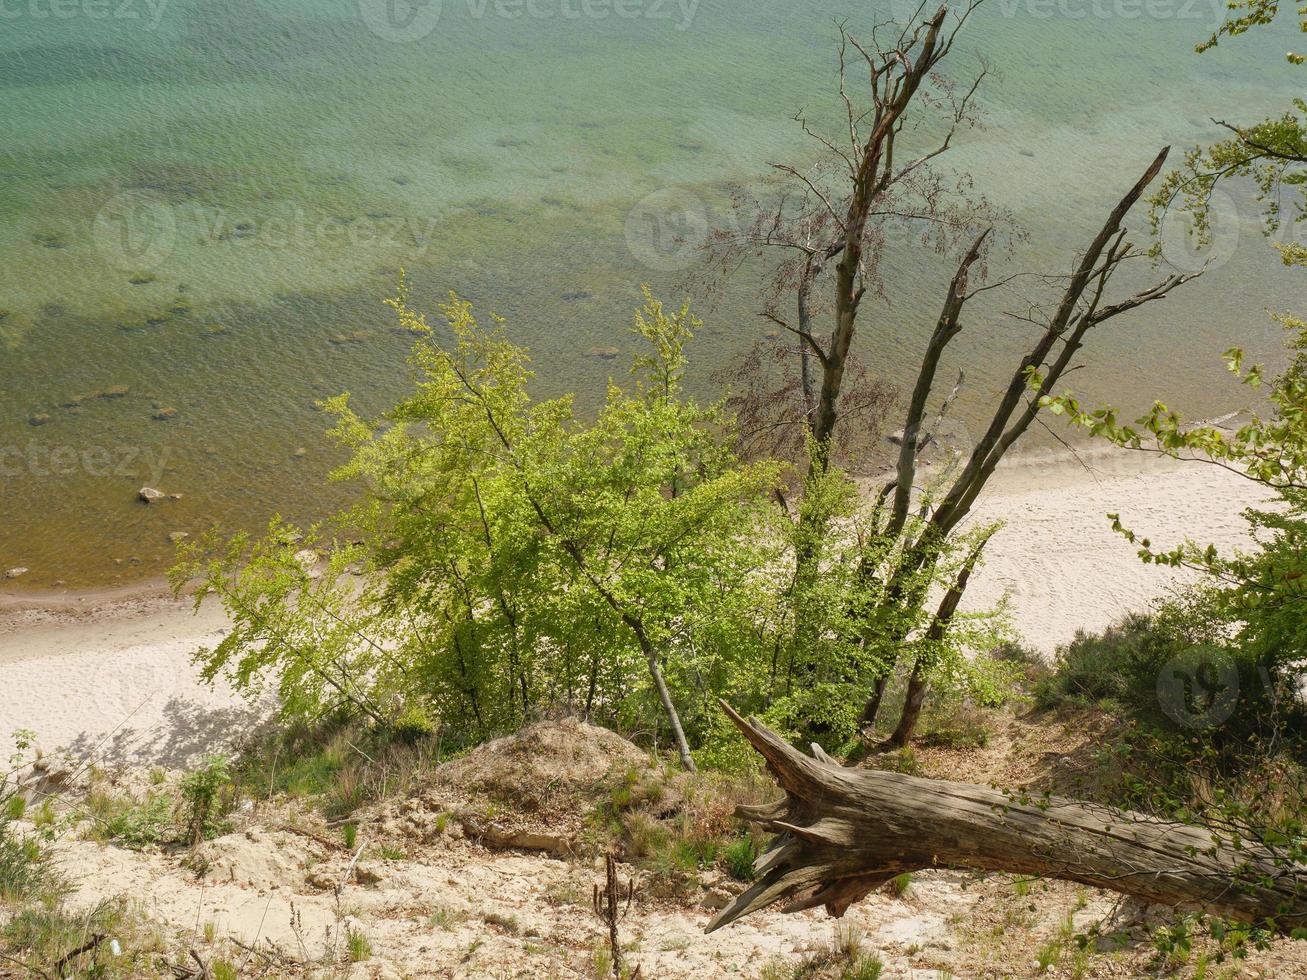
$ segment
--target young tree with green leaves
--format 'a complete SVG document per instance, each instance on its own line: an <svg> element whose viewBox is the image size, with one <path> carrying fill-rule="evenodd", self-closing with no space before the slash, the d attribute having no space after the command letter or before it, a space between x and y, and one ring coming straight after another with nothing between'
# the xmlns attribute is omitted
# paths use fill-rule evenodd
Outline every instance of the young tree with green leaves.
<svg viewBox="0 0 1307 980"><path fill-rule="evenodd" d="M633 326L647 351L635 359L630 387L610 383L605 403L592 422L577 416L570 396L540 402L530 397L528 355L504 336L501 323L483 329L467 303L452 296L436 326L409 307L404 286L392 305L402 325L418 336L411 358L416 391L378 421L364 420L341 395L323 406L337 419L333 434L353 455L337 474L367 487L355 507L303 532L274 521L266 536L198 541L172 574L178 588L198 578L197 600L220 595L236 625L216 648L199 654L207 678L223 673L241 690L275 682L286 714L309 718L339 707L385 724L405 705L427 705L443 724L480 737L517 726L537 712L562 705L627 726L647 725L650 694L685 768L695 768L682 716L734 685L737 666L757 644L749 603L768 558L765 503L778 477L775 464L738 462L717 406L700 406L683 395L684 347L696 322L685 307L670 313L649 295Z"/></svg>

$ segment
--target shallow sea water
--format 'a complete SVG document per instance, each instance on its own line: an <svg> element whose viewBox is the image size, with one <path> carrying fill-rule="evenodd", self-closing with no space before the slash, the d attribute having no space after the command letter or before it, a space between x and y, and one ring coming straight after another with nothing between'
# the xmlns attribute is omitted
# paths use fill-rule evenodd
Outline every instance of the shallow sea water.
<svg viewBox="0 0 1307 980"><path fill-rule="evenodd" d="M379 410L405 389L407 345L381 302L406 268L418 303L429 308L451 289L507 317L512 335L533 349L541 394L575 390L591 405L610 374L621 374L640 282L673 299L694 273L693 243L701 228L729 221L731 187L756 181L773 159L802 160L812 151L790 118L802 108L818 123L835 120L833 24L846 17L854 27L903 12L901 3L771 0L450 0L409 9L403 0L11 0L0 8L0 479L0 567L29 566L22 587L103 585L161 574L172 552L169 531L261 525L273 512L310 519L344 492L323 483L334 460L314 400L348 389L365 410ZM1190 145L1219 135L1210 118L1250 119L1283 109L1304 77L1279 57L1297 35L1281 26L1196 56L1191 48L1220 20L1219 4L1184 0L992 0L977 11L950 64L965 76L983 59L995 73L983 91L986 128L963 135L949 165L972 172L978 189L1014 211L1031 238L993 268L1059 271L1161 144ZM1160 396L1200 416L1239 407L1244 394L1226 383L1218 354L1236 342L1273 361L1280 337L1264 311L1295 304L1294 278L1274 266L1250 201L1223 198L1214 252L1195 253L1179 227L1167 229L1166 259L1185 269L1214 258L1208 277L1169 300L1101 330L1075 389L1139 407ZM885 263L891 301L869 309L860 344L875 369L896 378L912 367L946 279L936 257L906 242ZM959 418L976 420L1032 328L999 313L1038 295L1020 283L960 337L954 357L970 376ZM762 334L755 280L741 274L700 311L707 321L694 350L695 385ZM144 483L184 497L162 508L144 508L134 497ZM585 354L611 345L623 352L615 361Z"/></svg>

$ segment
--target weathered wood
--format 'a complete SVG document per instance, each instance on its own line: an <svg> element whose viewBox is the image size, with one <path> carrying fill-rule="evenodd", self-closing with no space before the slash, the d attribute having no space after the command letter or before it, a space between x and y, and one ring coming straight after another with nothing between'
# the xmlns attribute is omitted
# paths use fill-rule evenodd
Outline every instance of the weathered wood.
<svg viewBox="0 0 1307 980"><path fill-rule="evenodd" d="M765 759L787 797L771 806L738 806L737 814L777 834L755 865L760 878L707 925L709 932L783 899L786 913L823 905L832 916L841 916L851 904L900 873L942 866L1053 877L1126 894L1150 903L1203 910L1239 921L1260 923L1283 932L1307 924L1307 897L1301 891L1307 868L1278 860L1272 852L1247 840L1234 847L1228 837L1200 827L1168 822L1099 804L1050 796L1029 799L974 784L926 779L891 772L844 768L814 747L814 757L804 755L757 721L745 721L723 702L723 708Z"/></svg>

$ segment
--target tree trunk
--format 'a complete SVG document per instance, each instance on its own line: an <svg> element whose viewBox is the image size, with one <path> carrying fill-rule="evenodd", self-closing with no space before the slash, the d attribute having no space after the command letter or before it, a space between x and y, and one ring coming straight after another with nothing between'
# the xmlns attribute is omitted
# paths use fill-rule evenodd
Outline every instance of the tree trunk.
<svg viewBox="0 0 1307 980"><path fill-rule="evenodd" d="M641 649L646 659L656 691L667 718L678 753L679 758L686 771L693 773L697 771L678 713L667 686L659 664L657 651L648 637L641 621L629 615L624 615L624 619L634 632Z"/></svg>
<svg viewBox="0 0 1307 980"><path fill-rule="evenodd" d="M913 735L923 709L928 688L928 681L925 675L923 660L918 657L909 676L904 703L898 724L885 744L886 749L900 749L906 746Z"/></svg>
<svg viewBox="0 0 1307 980"><path fill-rule="evenodd" d="M923 709L929 685L926 657L929 653L922 653L916 659L908 681L904 704L899 722L885 747L891 749L900 749L907 745L913 735ZM927 648L942 641L964 595L973 572L993 531L976 543L960 570L953 584L942 600L925 636Z"/></svg>
<svg viewBox="0 0 1307 980"><path fill-rule="evenodd" d="M1238 921L1256 923L1286 933L1307 923L1307 897L1298 885L1307 881L1307 867L1291 863L1247 839L1238 846L1209 829L1164 821L1098 804L1055 797L1032 798L971 784L932 780L888 772L844 768L815 746L809 758L755 721L746 722L723 702L724 709L766 761L787 798L773 805L737 807L737 814L778 834L756 864L760 878L707 925L710 932L783 898L788 913L821 905L838 918L851 904L900 873L939 866L1060 878L1129 895L1150 903L1199 909Z"/></svg>

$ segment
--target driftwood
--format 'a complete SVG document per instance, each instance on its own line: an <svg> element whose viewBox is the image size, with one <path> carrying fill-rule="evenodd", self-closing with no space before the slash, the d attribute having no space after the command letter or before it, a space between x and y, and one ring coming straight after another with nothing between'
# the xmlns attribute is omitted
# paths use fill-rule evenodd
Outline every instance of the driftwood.
<svg viewBox="0 0 1307 980"><path fill-rule="evenodd" d="M824 905L830 915L841 917L850 905L900 873L941 866L1025 874L1069 880L1167 906L1198 909L1237 921L1255 923L1286 933L1307 923L1306 867L1289 864L1269 850L1246 840L1239 845L1213 831L1088 802L1048 796L1029 799L974 784L933 780L884 771L845 768L815 746L808 757L755 720L746 721L723 703L723 708L767 762L786 798L772 805L738 807L736 814L778 834L755 864L760 878L707 925L708 933L780 900L786 913Z"/></svg>

